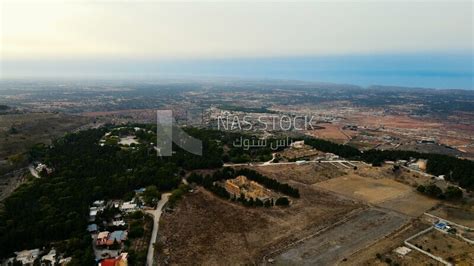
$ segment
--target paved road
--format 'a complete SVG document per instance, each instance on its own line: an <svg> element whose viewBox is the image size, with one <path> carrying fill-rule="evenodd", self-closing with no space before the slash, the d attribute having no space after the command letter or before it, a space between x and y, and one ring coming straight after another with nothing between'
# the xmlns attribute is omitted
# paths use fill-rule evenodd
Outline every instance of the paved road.
<svg viewBox="0 0 474 266"><path fill-rule="evenodd" d="M153 266L154 250L154 245L156 242L159 224L159 220L162 213L162 209L168 200L168 199L171 194L172 193L164 193L161 198L157 205L156 209L152 210L145 211L153 216L153 229L151 238L148 249L147 260L147 266Z"/></svg>
<svg viewBox="0 0 474 266"><path fill-rule="evenodd" d="M298 162L285 162L271 163L267 162L261 163L239 163L235 164L229 163L224 164L224 167L243 166L255 166L259 167L263 166L282 165L290 165L294 164L295 165L299 165L311 163L345 163L354 166L354 163L365 163L361 161L337 160L308 160L310 161Z"/></svg>
<svg viewBox="0 0 474 266"><path fill-rule="evenodd" d="M269 165L273 162L276 157L276 153L272 153L272 159L268 161L263 163L262 165Z"/></svg>

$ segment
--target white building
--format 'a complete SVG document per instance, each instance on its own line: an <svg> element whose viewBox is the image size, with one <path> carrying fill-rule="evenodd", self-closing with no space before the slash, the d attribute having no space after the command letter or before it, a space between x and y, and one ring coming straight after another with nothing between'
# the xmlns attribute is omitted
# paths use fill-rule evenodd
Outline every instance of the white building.
<svg viewBox="0 0 474 266"><path fill-rule="evenodd" d="M25 250L17 252L15 252L16 256L16 260L22 263L22 265L33 265L34 261L39 257L40 251L39 249L33 249L31 250Z"/></svg>
<svg viewBox="0 0 474 266"><path fill-rule="evenodd" d="M99 207L103 207L105 203L105 201L103 200L97 200L93 202L93 206Z"/></svg>
<svg viewBox="0 0 474 266"><path fill-rule="evenodd" d="M36 166L35 170L39 173L40 173L44 170L48 173L46 174L50 174L52 173L52 169L47 167L47 165L40 163Z"/></svg>
<svg viewBox="0 0 474 266"><path fill-rule="evenodd" d="M396 253L400 256L402 257L409 253L410 251L411 253L411 249L404 246L401 246L397 248L393 251Z"/></svg>
<svg viewBox="0 0 474 266"><path fill-rule="evenodd" d="M96 207L92 207L90 208L89 217L89 221L91 222L95 221L98 210L98 208Z"/></svg>
<svg viewBox="0 0 474 266"><path fill-rule="evenodd" d="M290 145L293 149L294 148L298 149L303 148L304 144L304 140L300 140L302 141L296 141L291 143Z"/></svg>
<svg viewBox="0 0 474 266"><path fill-rule="evenodd" d="M44 263L49 263L46 265L56 265L56 252L54 248L52 248L47 255L45 255L41 258L41 262Z"/></svg>
<svg viewBox="0 0 474 266"><path fill-rule="evenodd" d="M126 224L123 220L119 220L117 221L113 221L112 224L114 226L125 226Z"/></svg>
<svg viewBox="0 0 474 266"><path fill-rule="evenodd" d="M126 212L132 212L138 209L138 208L137 204L130 202L125 202L120 206L120 210Z"/></svg>

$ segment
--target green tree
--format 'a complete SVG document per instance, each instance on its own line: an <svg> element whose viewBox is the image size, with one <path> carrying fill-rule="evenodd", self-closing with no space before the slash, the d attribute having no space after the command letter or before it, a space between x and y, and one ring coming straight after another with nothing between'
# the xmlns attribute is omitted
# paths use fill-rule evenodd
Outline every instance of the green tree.
<svg viewBox="0 0 474 266"><path fill-rule="evenodd" d="M444 194L447 200L448 199L460 199L463 197L463 193L461 189L457 187L453 186L448 186Z"/></svg>
<svg viewBox="0 0 474 266"><path fill-rule="evenodd" d="M288 198L284 197L281 197L277 199L275 203L275 205L280 206L288 206L290 202L289 202Z"/></svg>
<svg viewBox="0 0 474 266"><path fill-rule="evenodd" d="M147 186L145 190L142 195L145 205L154 207L159 199L161 198L161 194L160 193L155 185L150 185L152 186Z"/></svg>

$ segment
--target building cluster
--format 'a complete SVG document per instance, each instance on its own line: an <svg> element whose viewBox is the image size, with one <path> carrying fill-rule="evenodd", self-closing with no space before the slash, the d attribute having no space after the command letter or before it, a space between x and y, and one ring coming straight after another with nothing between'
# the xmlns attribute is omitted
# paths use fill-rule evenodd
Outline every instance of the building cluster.
<svg viewBox="0 0 474 266"><path fill-rule="evenodd" d="M386 161L386 163L392 163L399 166L404 166L416 171L418 171L423 174L429 176L426 172L428 160L426 159L420 159L412 158L409 160L397 160L396 162L390 161ZM439 175L437 176L432 176L433 179L437 181L446 181L446 179L445 175Z"/></svg>
<svg viewBox="0 0 474 266"><path fill-rule="evenodd" d="M226 191L235 197L238 197L243 194L246 199L258 199L262 201L269 200L272 192L263 186L256 182L251 180L248 180L245 176L241 175L233 179L226 180L224 187Z"/></svg>
<svg viewBox="0 0 474 266"><path fill-rule="evenodd" d="M387 161L388 163L392 163L396 165L409 167L411 169L419 171L426 171L428 159L423 159L411 158L408 160L398 160L395 162L391 161Z"/></svg>
<svg viewBox="0 0 474 266"><path fill-rule="evenodd" d="M124 215L142 210L143 204L142 194L147 189L141 188L134 191L136 196L131 201L113 200L106 201L104 200L97 200L92 203L89 210L89 222L87 229L91 235L92 241L92 245L97 263L102 266L124 266L128 265L127 259L129 255L124 252L124 243L128 238L128 225L124 219Z"/></svg>
<svg viewBox="0 0 474 266"><path fill-rule="evenodd" d="M53 169L49 167L45 164L41 163L37 163L39 164L35 167L35 169L38 173L42 173L44 170L48 175L51 174L53 171Z"/></svg>
<svg viewBox="0 0 474 266"><path fill-rule="evenodd" d="M92 203L89 214L89 224L87 229L90 234L93 241L93 247L97 262L103 266L107 266L111 265L116 266L127 266L127 253L122 252L124 241L126 241L128 236L127 228L127 224L123 219L123 215L135 211L140 210L140 204L133 201L126 202L114 201L105 202L104 200L97 200ZM114 210L113 216L109 217L106 219L101 219L101 213L107 210L105 209L110 209Z"/></svg>
<svg viewBox="0 0 474 266"><path fill-rule="evenodd" d="M120 255L114 258L110 258L100 261L98 265L101 266L127 266L128 264L128 254L126 253L121 253Z"/></svg>
<svg viewBox="0 0 474 266"><path fill-rule="evenodd" d="M303 148L305 144L304 141L305 140L300 140L302 141L295 141L290 143L290 147L295 149L299 149Z"/></svg>
<svg viewBox="0 0 474 266"><path fill-rule="evenodd" d="M96 242L96 246L99 247L103 247L105 246L110 247L114 245L115 244L122 244L126 239L127 241L127 231L121 230L117 230L112 232L106 231L102 231L97 234Z"/></svg>
<svg viewBox="0 0 474 266"><path fill-rule="evenodd" d="M11 266L20 264L30 266L36 265L53 266L60 266L67 265L71 261L72 257L65 257L57 254L55 249L51 248L49 251L45 250L35 249L13 252L17 256L9 258L2 263L2 265L6 265Z"/></svg>
<svg viewBox="0 0 474 266"><path fill-rule="evenodd" d="M37 249L26 250L14 252L16 256L9 258L1 263L1 265L39 265L53 265L51 266L60 265L66 265L71 261L71 257L65 257L61 254L57 254L55 249L43 250L37 248ZM108 205L121 209L122 204L111 202L107 204L103 200L99 200L92 203L89 212L89 221L90 223L87 228L88 232L90 232L93 239L98 232L99 227L96 223L97 216L100 212L104 211L107 206ZM122 230L118 230L110 233L108 231L103 245L107 247L111 246L115 243L121 244L127 238L127 232ZM121 214L116 214L110 224L101 224L105 226L123 227L127 224L123 220ZM42 169L41 171L48 169L45 164L39 164L36 170ZM128 204L125 208L128 211L133 210ZM134 207L138 208L138 204Z"/></svg>
<svg viewBox="0 0 474 266"><path fill-rule="evenodd" d="M427 164L427 160L425 159L413 159L408 163L408 167L409 167L415 170L426 171Z"/></svg>
<svg viewBox="0 0 474 266"><path fill-rule="evenodd" d="M123 213L129 213L134 212L140 210L142 205L140 201L136 199L126 202L118 201L112 201L105 203L105 201L101 200L94 201L92 205L89 210L89 222L93 224L96 220L98 213L103 212L107 208L114 208L119 210ZM110 225L118 226L125 225L121 214L115 216Z"/></svg>

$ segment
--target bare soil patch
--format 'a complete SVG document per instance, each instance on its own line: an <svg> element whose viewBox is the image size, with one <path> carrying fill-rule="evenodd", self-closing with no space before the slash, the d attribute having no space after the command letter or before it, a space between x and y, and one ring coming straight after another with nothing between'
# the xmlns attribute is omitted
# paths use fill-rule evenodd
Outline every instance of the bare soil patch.
<svg viewBox="0 0 474 266"><path fill-rule="evenodd" d="M423 195L415 191L413 191L400 197L389 200L379 204L379 206L391 209L405 214L414 217L418 217L427 211L438 205L440 201Z"/></svg>
<svg viewBox="0 0 474 266"><path fill-rule="evenodd" d="M342 142L349 141L352 137L357 135L358 133L357 131L347 130L343 130L341 125L335 124L326 123L322 124L318 124L318 126L322 127L321 129L317 129L309 131L306 133L309 135L319 138L331 140L338 142Z"/></svg>
<svg viewBox="0 0 474 266"><path fill-rule="evenodd" d="M352 198L393 210L407 215L413 217L417 217L439 204L438 200L427 197L417 192L413 187L397 181L392 178L380 178L364 177L354 174L347 175L328 180L315 184L314 186L329 190L346 196ZM379 168L378 171L384 171Z"/></svg>
<svg viewBox="0 0 474 266"><path fill-rule="evenodd" d="M411 192L412 188L391 179L382 178L382 179L365 178L354 174L339 177L315 184L315 186L348 196L357 199L371 203L379 203L405 195Z"/></svg>
<svg viewBox="0 0 474 266"><path fill-rule="evenodd" d="M297 183L302 198L293 200L289 208L248 208L236 203L218 198L200 187L196 192L187 194L172 213L165 213L162 217L160 232L163 250L159 259L174 264L202 264L207 265L250 264L259 263L264 255L327 225L334 223L346 214L362 205L338 197L303 184Z"/></svg>

